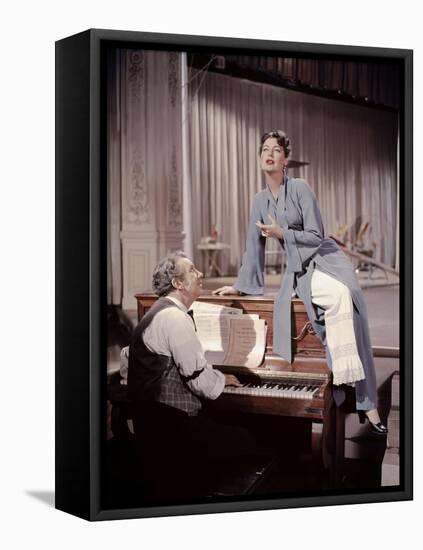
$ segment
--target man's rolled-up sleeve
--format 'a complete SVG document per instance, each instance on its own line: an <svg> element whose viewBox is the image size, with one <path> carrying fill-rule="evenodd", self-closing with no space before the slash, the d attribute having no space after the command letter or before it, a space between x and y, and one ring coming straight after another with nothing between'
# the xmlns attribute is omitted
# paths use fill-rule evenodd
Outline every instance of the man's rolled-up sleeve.
<svg viewBox="0 0 423 550"><path fill-rule="evenodd" d="M225 378L223 374L208 364L206 359L200 342L195 331L192 321L182 312L179 313L177 322L173 319L169 319L169 323L166 331L168 335L168 346L177 367L181 376L191 391L200 397L211 399L216 399L223 391L225 384Z"/></svg>

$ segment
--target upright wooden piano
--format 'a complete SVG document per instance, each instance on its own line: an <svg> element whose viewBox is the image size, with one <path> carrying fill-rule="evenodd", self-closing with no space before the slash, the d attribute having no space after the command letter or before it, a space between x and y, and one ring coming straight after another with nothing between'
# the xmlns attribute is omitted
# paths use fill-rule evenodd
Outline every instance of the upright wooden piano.
<svg viewBox="0 0 423 550"><path fill-rule="evenodd" d="M264 361L258 368L250 369L243 367L217 367L224 372L235 374L243 385L241 388L227 387L222 395L207 406L230 412L302 418L310 421L310 443L313 456L327 469L331 486L336 487L342 479L344 451L344 415L341 409L336 406L332 398L331 383L331 373L326 364L324 348L312 328L303 303L298 299L292 299L292 346L294 361L290 363L273 353L273 309L275 294L259 296L215 296L204 293L198 301L240 308L244 313L257 314L266 321L268 329ZM158 298L152 294L136 294L139 321Z"/></svg>

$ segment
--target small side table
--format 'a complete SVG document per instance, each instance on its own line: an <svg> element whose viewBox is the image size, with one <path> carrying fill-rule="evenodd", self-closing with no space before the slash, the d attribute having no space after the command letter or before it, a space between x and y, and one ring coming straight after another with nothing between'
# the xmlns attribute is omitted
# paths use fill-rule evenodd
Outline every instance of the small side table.
<svg viewBox="0 0 423 550"><path fill-rule="evenodd" d="M217 262L218 254L221 250L230 249L230 245L225 243L217 242L215 243L201 243L197 245L197 249L202 251L205 256L206 274L207 277L211 277L214 270L218 276L223 277L224 275Z"/></svg>

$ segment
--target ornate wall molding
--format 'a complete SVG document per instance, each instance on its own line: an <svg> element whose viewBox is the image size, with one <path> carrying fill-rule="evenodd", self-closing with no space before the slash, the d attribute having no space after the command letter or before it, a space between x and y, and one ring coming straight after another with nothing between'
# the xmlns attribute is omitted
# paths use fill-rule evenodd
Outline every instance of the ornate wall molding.
<svg viewBox="0 0 423 550"><path fill-rule="evenodd" d="M175 52L169 52L168 69L168 88L171 107L175 108L177 100L178 93L179 75L179 55Z"/></svg>
<svg viewBox="0 0 423 550"><path fill-rule="evenodd" d="M145 62L145 58L143 50L129 50L128 71L128 81L130 86L132 98L136 101L140 101L143 88L144 88Z"/></svg>
<svg viewBox="0 0 423 550"><path fill-rule="evenodd" d="M130 201L128 215L128 222L138 225L150 222L149 207L149 201L145 181L145 165L144 160L142 157L141 149L133 150L133 159L131 163L131 188Z"/></svg>
<svg viewBox="0 0 423 550"><path fill-rule="evenodd" d="M180 197L180 176L178 168L176 145L174 143L171 157L170 172L168 182L169 180L169 192L168 215L168 223L170 227L181 227L182 223L182 207Z"/></svg>
<svg viewBox="0 0 423 550"><path fill-rule="evenodd" d="M147 98L146 91L146 56L143 50L128 50L126 58L127 63L126 80L126 86L127 90L125 108L123 115L127 132L123 147L127 154L128 163L127 172L129 180L129 189L127 190L126 219L129 224L142 225L150 222L149 194L146 183L145 150L145 141L143 127L145 127L145 111Z"/></svg>
<svg viewBox="0 0 423 550"><path fill-rule="evenodd" d="M132 309L136 306L133 294L151 287L151 274L158 260L170 251L182 248L182 174L181 123L180 54L173 52L146 50L122 50L125 66L121 74L122 104L122 139L121 143L122 169L122 218L121 239L123 255L123 308Z"/></svg>

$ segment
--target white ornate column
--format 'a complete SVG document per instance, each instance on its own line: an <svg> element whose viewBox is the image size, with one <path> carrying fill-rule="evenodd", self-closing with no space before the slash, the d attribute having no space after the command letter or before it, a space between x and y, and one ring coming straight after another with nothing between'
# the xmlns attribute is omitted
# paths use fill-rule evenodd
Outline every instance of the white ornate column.
<svg viewBox="0 0 423 550"><path fill-rule="evenodd" d="M136 309L135 293L151 289L151 278L153 269L160 258L170 251L182 248L182 190L181 115L180 58L178 53L141 50L126 50L124 54L123 87L125 91L122 95L122 225L123 309Z"/></svg>

